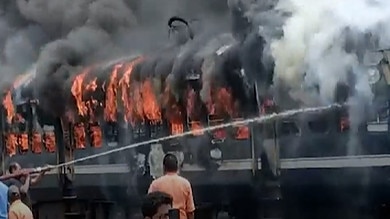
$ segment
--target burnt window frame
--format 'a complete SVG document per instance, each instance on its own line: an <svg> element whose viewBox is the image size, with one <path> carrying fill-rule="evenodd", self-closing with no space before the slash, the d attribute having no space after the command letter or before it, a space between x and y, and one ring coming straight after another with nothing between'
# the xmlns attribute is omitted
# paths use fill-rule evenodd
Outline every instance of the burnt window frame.
<svg viewBox="0 0 390 219"><path fill-rule="evenodd" d="M278 122L277 129L278 135L280 135L282 137L291 137L293 136L298 137L302 135L302 129L298 121L289 119L291 120L285 120ZM285 133L282 128L284 124L292 124L294 125L298 132L294 133L294 132Z"/></svg>

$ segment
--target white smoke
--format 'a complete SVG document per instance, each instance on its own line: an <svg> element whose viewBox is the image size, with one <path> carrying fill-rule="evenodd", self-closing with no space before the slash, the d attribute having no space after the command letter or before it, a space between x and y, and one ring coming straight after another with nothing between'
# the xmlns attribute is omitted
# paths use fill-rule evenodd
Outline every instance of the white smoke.
<svg viewBox="0 0 390 219"><path fill-rule="evenodd" d="M276 9L291 14L283 26L283 37L271 43L271 50L275 63L274 79L288 85L291 90L301 91L314 86L318 86L320 95L319 102L326 103L333 101L336 84L348 80L347 74L353 73L356 79L354 87L356 94L368 102L372 97L371 90L368 81L367 72L359 59L355 48L347 52L346 45L350 41L356 42L365 34L370 33L379 39L379 47L390 47L390 28L388 24L390 20L390 1L384 0L331 0L323 1L301 0L287 0L279 2ZM359 42L359 47L366 47Z"/></svg>

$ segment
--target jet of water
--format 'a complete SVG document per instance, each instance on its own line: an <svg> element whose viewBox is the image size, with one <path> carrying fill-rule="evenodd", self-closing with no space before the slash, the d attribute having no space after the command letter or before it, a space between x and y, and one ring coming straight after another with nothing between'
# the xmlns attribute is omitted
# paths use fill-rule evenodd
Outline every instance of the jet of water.
<svg viewBox="0 0 390 219"><path fill-rule="evenodd" d="M274 120L293 116L297 114L304 113L322 112L323 111L344 106L340 104L332 104L326 106L306 108L289 110L283 112L270 114L268 115L260 116L239 121L225 123L218 125L206 127L201 130L204 131L211 131L227 127L244 125L252 123L261 123ZM118 148L103 152L84 157L59 164L48 166L51 168L58 168L82 162L88 160L97 158L103 156L126 150L144 145L152 144L160 142L178 138L190 135L192 135L192 131L188 131L182 133L159 138L132 144ZM38 168L42 170L46 168Z"/></svg>

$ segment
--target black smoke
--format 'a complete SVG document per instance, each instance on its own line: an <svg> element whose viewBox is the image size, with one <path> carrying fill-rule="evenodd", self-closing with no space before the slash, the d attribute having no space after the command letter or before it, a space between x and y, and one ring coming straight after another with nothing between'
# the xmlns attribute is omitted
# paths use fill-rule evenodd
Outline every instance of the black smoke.
<svg viewBox="0 0 390 219"><path fill-rule="evenodd" d="M235 99L239 99L243 104L251 100L254 81L260 82L264 90L268 89L272 72L266 69L262 61L265 39L259 35L257 25L246 15L249 6L240 1L231 1L213 5L206 0L194 5L188 1L178 2L165 2L162 7L160 2L149 0L145 1L127 0L73 0L65 2L58 0L49 1L41 0L24 0L10 1L6 0L3 7L6 13L0 17L0 28L4 29L4 36L0 36L0 41L5 49L0 61L7 64L0 69L14 68L11 72L22 72L33 63L37 64L37 76L32 84L35 97L39 99L41 109L56 116L62 115L71 97L70 88L75 75L79 74L83 66L109 61L117 58L142 54L146 59L137 65L132 75L132 80L141 81L148 77L152 77L156 94L162 93L162 83L168 83L177 100L184 99L185 84L189 76L199 74L202 80L201 95L204 102L211 81L216 82L218 86L231 87ZM96 68L91 72L100 78L107 79L113 65L103 68ZM172 15L184 20L181 25L171 21L170 27L166 24ZM2 21L7 24L2 28ZM167 9L162 12L160 7ZM175 26L174 32L171 26Z"/></svg>

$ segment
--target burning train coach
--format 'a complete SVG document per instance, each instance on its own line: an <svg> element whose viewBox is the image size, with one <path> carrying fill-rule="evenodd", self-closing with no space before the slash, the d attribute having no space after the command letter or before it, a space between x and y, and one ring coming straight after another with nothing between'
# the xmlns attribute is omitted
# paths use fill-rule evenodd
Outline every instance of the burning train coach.
<svg viewBox="0 0 390 219"><path fill-rule="evenodd" d="M39 206L48 203L66 203L65 214L76 214L71 206L78 203L78 214L96 214L103 209L112 209L112 203L129 203L111 212L128 211L139 204L139 199L146 191L152 179L162 175L162 158L167 153L174 153L179 158L182 174L192 182L197 209L225 210L239 218L255 218L259 209L263 218L272 217L277 219L282 195L292 216L300 203L308 199L315 200L316 194L310 188L339 186L330 175L344 175L351 188L359 187L363 174L355 174L353 168L372 168L384 163L387 158L377 154L390 154L386 147L388 127L388 99L384 92L374 92L379 102L386 104L376 114L376 122L362 124L357 131L363 146L355 154L360 156L350 156L349 145L351 130L347 109L341 109L314 115L294 116L260 124L251 124L208 131L201 130L205 127L276 112L278 108L268 93L273 73L265 71L264 66L250 64L259 62L239 56L244 48L255 47L262 51L263 41L261 37L248 38L245 46L228 34L206 41L200 37L179 46L170 47L155 54L148 54L121 59L106 63L93 64L86 67L65 69L68 76L58 82L47 79L48 88L37 92L39 68L17 78L12 86L4 92L2 122L2 141L3 171L9 161L18 161L25 167L61 163L137 143L170 135L192 134L153 144L145 145L100 157L83 161L52 172L39 187L34 189L39 217L62 213L54 205L49 212ZM376 73L372 87L382 91L389 83L388 53L380 51L381 59L369 67ZM334 101L343 102L349 97L350 87L341 84L336 93ZM380 184L384 181L379 176L382 172L372 171L370 177ZM320 199L332 203L332 194L319 193ZM364 159L383 159L378 163L360 164ZM382 201L384 197L375 195L374 202ZM302 186L307 186L305 192L296 193ZM302 173L307 180L302 182ZM86 200L93 203L84 204Z"/></svg>
<svg viewBox="0 0 390 219"><path fill-rule="evenodd" d="M113 202L130 197L135 200L145 193L151 180L162 175L162 158L168 152L176 154L179 159L182 173L192 181L194 186L195 196L199 203L213 203L222 206L221 200L243 200L247 199L253 176L258 171L260 146L255 146L250 127L245 125L204 132L203 127L241 120L248 117L265 113L273 104L271 100L265 101L262 108L258 108L257 86L250 84L238 57L239 43L231 43L184 53L185 49L170 48L157 55L146 55L127 58L108 63L91 65L77 70L69 79L47 91L47 97L37 94L35 84L39 73L35 68L28 73L17 78L12 86L5 91L3 101L3 116L2 120L4 169L9 161L17 161L26 167L39 165L60 163L135 143L170 135L179 135L188 131L192 134L171 140L144 146L86 161L51 172L42 184L33 191L37 192L37 205L47 200L52 202L62 200L56 181L61 181L62 196L72 197L73 191L77 191L77 199L107 200ZM214 197L205 192L211 188L217 189ZM238 191L227 194L228 189ZM45 197L41 194L52 194Z"/></svg>

